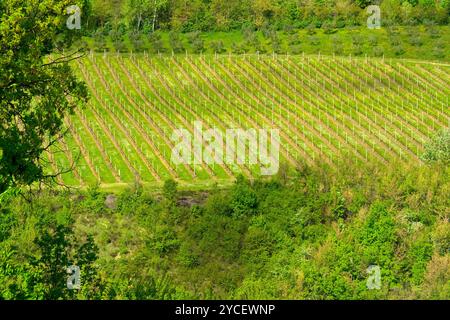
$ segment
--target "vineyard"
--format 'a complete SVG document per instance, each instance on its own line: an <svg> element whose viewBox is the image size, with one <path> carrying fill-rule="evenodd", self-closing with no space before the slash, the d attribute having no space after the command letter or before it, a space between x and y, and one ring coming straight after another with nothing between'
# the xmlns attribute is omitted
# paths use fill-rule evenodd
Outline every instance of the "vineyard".
<svg viewBox="0 0 450 320"><path fill-rule="evenodd" d="M358 161L375 161L386 163L394 160L407 161L418 161L424 145L436 131L449 126L450 66L416 61L344 57L256 55L165 56L93 54L73 64L79 75L86 83L91 95L88 107L78 110L65 122L69 132L47 156L54 164L48 171L61 171L75 163L74 169L57 178L59 182L71 186L86 186L98 183L106 187L125 185L136 181L157 186L170 177L186 185L205 185L227 183L239 174L249 177L259 176L259 165L201 164L175 164L170 160L174 142L171 138L173 131L182 127L193 134L195 121L201 121L204 128L216 128L223 131L229 128L279 129L280 135L280 162L292 166L305 162L311 164L319 160L331 164L345 156Z"/></svg>

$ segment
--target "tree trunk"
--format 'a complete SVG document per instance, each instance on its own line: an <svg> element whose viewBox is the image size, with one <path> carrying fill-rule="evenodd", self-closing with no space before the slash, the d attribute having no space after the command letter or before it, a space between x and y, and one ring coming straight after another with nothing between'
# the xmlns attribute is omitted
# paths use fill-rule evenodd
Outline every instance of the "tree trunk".
<svg viewBox="0 0 450 320"><path fill-rule="evenodd" d="M157 14L157 0L155 0L154 3L154 13L152 25L152 32L156 31L155 30L155 26Z"/></svg>
<svg viewBox="0 0 450 320"><path fill-rule="evenodd" d="M138 20L137 31L141 30L140 29L141 24L142 20L142 13L140 12L138 16Z"/></svg>

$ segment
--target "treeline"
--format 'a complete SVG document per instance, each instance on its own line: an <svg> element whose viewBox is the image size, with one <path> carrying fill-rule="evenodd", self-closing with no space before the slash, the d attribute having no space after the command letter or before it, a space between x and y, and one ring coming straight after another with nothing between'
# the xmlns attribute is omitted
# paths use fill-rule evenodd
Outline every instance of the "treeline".
<svg viewBox="0 0 450 320"><path fill-rule="evenodd" d="M156 30L172 30L183 32L230 31L249 27L258 29L270 27L279 30L290 28L304 28L308 26L334 28L340 28L350 26L366 25L367 17L366 7L374 2L367 0L192 0L188 1L182 0L84 0L83 9L88 20L84 23L89 31L100 31L106 34L110 32L114 33L137 32L149 33ZM381 9L382 25L388 25L447 24L449 19L450 1L446 0L383 0L380 5Z"/></svg>

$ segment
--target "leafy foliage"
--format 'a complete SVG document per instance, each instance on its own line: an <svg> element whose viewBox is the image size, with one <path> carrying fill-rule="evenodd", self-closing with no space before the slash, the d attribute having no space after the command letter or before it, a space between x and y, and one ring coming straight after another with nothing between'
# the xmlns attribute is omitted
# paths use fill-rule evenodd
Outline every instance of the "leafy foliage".
<svg viewBox="0 0 450 320"><path fill-rule="evenodd" d="M439 163L410 167L399 165L384 167L343 163L335 170L325 166L299 167L295 176L252 181L240 177L230 189L213 189L205 201L203 196L190 204L176 199L189 196L196 200L199 194L178 190L174 181L167 181L163 191L164 198L149 194L138 186L117 196L117 208L113 211L105 205L106 194L95 187L78 195L40 193L32 205L15 196L1 205L0 234L0 294L3 299L215 299L235 298L256 299L420 299L448 298L449 262L448 191L450 187L448 167ZM70 264L80 265L83 287L77 291L67 290L65 268ZM381 290L367 289L369 265L379 266L381 273Z"/></svg>
<svg viewBox="0 0 450 320"><path fill-rule="evenodd" d="M87 100L87 92L85 86L74 75L69 63L76 55L65 56L61 51L65 48L69 48L80 34L76 31L71 32L65 25L65 9L75 2L66 0L24 1L9 0L0 2L0 45L1 49L0 64L1 73L0 78L0 194L8 188L25 185L50 178L43 170L43 153L60 138L64 117ZM56 51L57 55L50 55Z"/></svg>

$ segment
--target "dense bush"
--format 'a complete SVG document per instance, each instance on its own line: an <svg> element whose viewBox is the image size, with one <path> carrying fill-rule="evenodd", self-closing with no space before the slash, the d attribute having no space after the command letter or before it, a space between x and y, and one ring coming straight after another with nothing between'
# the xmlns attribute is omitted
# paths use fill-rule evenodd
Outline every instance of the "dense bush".
<svg viewBox="0 0 450 320"><path fill-rule="evenodd" d="M143 5L136 6L136 0L121 0L110 3L93 1L92 9L83 29L94 30L98 28L104 30L105 35L109 30L126 29L132 31L153 32L155 27L158 30L174 30L188 33L198 31L223 31L251 29L264 29L268 27L288 32L296 28L304 28L310 26L314 28L322 28L326 33L333 32L334 28L340 28L357 25L364 25L367 18L366 7L372 2L364 0L299 2L295 0L273 1L231 1L223 0L207 1L195 0L187 2L179 1L137 2ZM426 23L431 29L434 24L444 25L448 23L449 9L448 1L408 1L386 0L381 3L383 24L400 25L416 25L420 23Z"/></svg>
<svg viewBox="0 0 450 320"><path fill-rule="evenodd" d="M181 34L177 32L173 31L169 33L169 43L174 53L181 53L185 50Z"/></svg>
<svg viewBox="0 0 450 320"><path fill-rule="evenodd" d="M241 176L230 188L209 190L205 201L204 193L179 191L175 181L168 180L160 193L148 193L139 185L117 195L106 194L97 187L78 193L35 193L32 205L18 196L1 197L0 210L0 298L7 299L220 299L231 298L264 299L384 299L394 298L449 299L450 267L450 246L449 209L450 173L448 165L433 160L428 166L392 164L387 166L343 162L333 169L326 165L301 166L289 174L281 174L269 180L249 181ZM65 267L72 264L80 265L82 275L82 290L67 290ZM367 289L368 268L372 265L379 266L381 273L380 290ZM429 150L440 150L440 137Z"/></svg>
<svg viewBox="0 0 450 320"><path fill-rule="evenodd" d="M429 143L425 145L425 151L421 159L428 163L433 162L441 162L446 164L450 164L450 129L445 129L435 135Z"/></svg>

